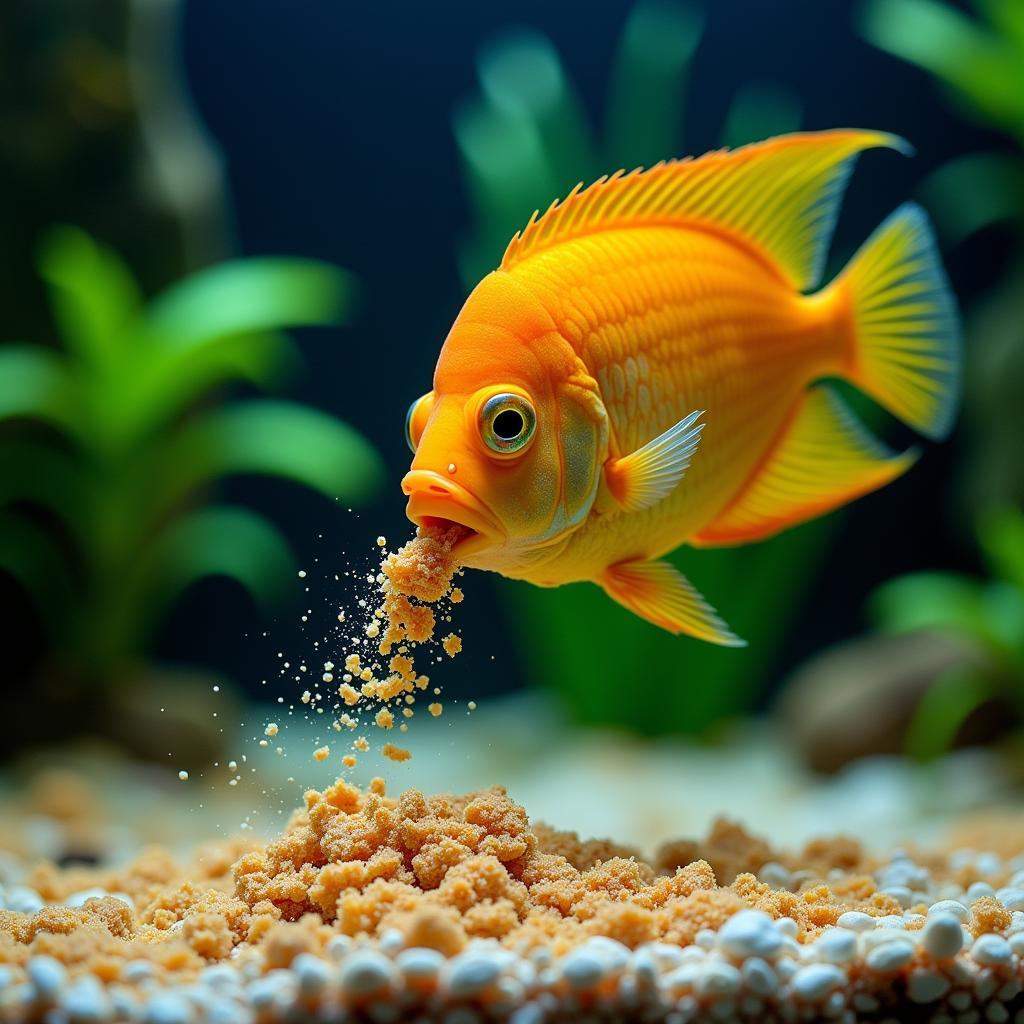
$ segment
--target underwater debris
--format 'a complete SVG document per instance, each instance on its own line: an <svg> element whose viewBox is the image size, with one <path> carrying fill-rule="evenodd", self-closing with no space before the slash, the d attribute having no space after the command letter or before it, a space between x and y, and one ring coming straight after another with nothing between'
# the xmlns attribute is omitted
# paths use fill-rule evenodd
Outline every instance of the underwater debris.
<svg viewBox="0 0 1024 1024"><path fill-rule="evenodd" d="M415 789L389 798L381 779L363 791L341 780L321 792L310 791L281 837L264 845L242 840L205 845L190 868L179 869L164 851L150 850L129 866L110 870L38 864L0 892L0 1021L10 1024L39 1020L237 1022L339 1018L413 1020L458 1010L460 1020L562 1020L587 1015L663 1021L920 1019L1005 1022L1024 1012L1024 858L1024 823L1008 823L1003 855L968 850L874 858L849 839L813 841L798 856L775 851L734 825L720 824L704 844L669 844L651 864L624 847L537 825L499 787L462 796L426 796Z"/></svg>

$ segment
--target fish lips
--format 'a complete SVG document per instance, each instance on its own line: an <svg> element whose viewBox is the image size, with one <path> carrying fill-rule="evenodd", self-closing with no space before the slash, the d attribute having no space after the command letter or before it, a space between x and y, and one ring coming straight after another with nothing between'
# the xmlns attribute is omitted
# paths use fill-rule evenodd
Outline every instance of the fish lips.
<svg viewBox="0 0 1024 1024"><path fill-rule="evenodd" d="M461 560L479 551L505 543L506 535L488 508L464 487L434 471L426 470L412 470L402 480L402 490L409 498L406 511L407 517L419 527L460 525L469 532L452 546L453 553Z"/></svg>

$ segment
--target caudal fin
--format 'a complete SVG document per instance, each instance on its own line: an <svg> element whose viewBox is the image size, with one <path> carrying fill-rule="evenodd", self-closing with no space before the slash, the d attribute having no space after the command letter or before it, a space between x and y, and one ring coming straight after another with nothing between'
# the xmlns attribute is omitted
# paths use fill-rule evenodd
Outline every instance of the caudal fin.
<svg viewBox="0 0 1024 1024"><path fill-rule="evenodd" d="M846 289L851 308L854 334L851 379L898 418L933 439L947 436L957 411L961 388L961 334L956 304L937 254L935 241L924 210L910 202L899 208L878 228L856 254L832 287Z"/></svg>

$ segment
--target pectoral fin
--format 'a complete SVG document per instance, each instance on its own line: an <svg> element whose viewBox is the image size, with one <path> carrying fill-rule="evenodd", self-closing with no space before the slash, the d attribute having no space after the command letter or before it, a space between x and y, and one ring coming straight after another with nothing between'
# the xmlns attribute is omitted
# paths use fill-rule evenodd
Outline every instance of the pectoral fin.
<svg viewBox="0 0 1024 1024"><path fill-rule="evenodd" d="M640 511L653 505L668 495L681 480L699 443L704 424L696 422L704 411L695 411L643 446L625 457L610 460L605 467L605 478L610 494L625 511Z"/></svg>
<svg viewBox="0 0 1024 1024"><path fill-rule="evenodd" d="M642 618L673 633L683 633L718 645L734 647L745 646L746 642L736 636L687 579L669 563L664 561L635 561L614 565L608 568L600 581L609 596Z"/></svg>

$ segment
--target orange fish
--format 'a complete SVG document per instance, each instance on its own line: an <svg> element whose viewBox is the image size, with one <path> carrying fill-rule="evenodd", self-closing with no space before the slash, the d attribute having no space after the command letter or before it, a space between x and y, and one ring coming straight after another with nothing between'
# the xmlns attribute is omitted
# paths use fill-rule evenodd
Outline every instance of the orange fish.
<svg viewBox="0 0 1024 1024"><path fill-rule="evenodd" d="M816 291L845 183L858 153L873 146L907 150L902 140L881 132L839 130L783 136L750 146L604 178L556 203L512 239L498 268L473 289L442 347L431 390L410 407L406 434L415 455L403 485L410 519L420 525L459 524L465 533L454 549L460 563L548 586L591 580L628 609L663 628L727 646L743 643L664 555L685 542L697 548L754 542L826 512L889 482L907 470L917 454L891 452L861 426L826 380L847 380L929 438L943 438L951 427L960 388L960 340L957 314L925 214L911 203L900 208L879 227L834 281Z"/></svg>

